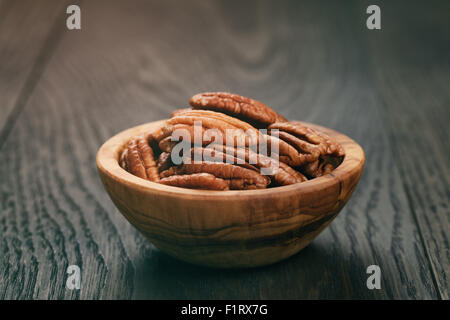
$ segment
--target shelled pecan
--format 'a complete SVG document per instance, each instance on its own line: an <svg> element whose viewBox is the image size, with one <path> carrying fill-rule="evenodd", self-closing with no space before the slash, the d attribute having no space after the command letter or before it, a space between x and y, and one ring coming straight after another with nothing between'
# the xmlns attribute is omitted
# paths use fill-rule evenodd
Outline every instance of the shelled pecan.
<svg viewBox="0 0 450 320"><path fill-rule="evenodd" d="M185 109L175 113L175 116L168 120L167 123L172 125L179 124L194 125L194 121L202 121L202 126L209 129L217 129L222 130L225 135L225 129L230 129L247 131L248 130L252 132L257 131L256 128L245 122L222 113L218 112L211 111L205 110L195 110Z"/></svg>
<svg viewBox="0 0 450 320"><path fill-rule="evenodd" d="M166 170L172 166L173 166L173 164L171 160L171 156L170 153L166 152L162 152L158 158L157 162L157 166L158 172L162 172L162 171Z"/></svg>
<svg viewBox="0 0 450 320"><path fill-rule="evenodd" d="M206 110L186 109L182 109L173 113L173 117L182 116L204 117L216 119L227 123L233 126L237 129L248 130L255 130L257 129L248 123L233 117L220 112Z"/></svg>
<svg viewBox="0 0 450 320"><path fill-rule="evenodd" d="M221 143L238 146L244 146L257 145L261 135L259 131L251 125L240 120L218 112L203 110L182 110L176 114L166 122L168 127L173 126L173 133L175 130L176 126L184 125L190 127L189 132L194 133L190 136L196 138L194 126L198 124L202 133L199 144L204 145L211 143L220 139Z"/></svg>
<svg viewBox="0 0 450 320"><path fill-rule="evenodd" d="M131 173L141 178L156 182L159 181L159 176L154 157L153 151L149 144L147 139L143 136L138 136L131 139L128 143L125 150L122 154L120 158L120 163L122 167Z"/></svg>
<svg viewBox="0 0 450 320"><path fill-rule="evenodd" d="M228 146L241 147L248 147L255 146L255 151L259 152L258 147L266 143L271 152L276 144L277 153L283 161L292 166L300 166L308 162L312 162L318 158L318 152L311 154L305 153L282 139L275 136L264 134L251 125L240 120L219 112L200 110L183 109L174 113L174 117L167 121L168 127L173 126L173 130L178 126L182 125L187 126L189 132L194 136L194 131L193 127L195 122L200 123L204 138L206 129L217 129L221 134L222 143ZM167 136L159 146L163 151L170 152L175 143L170 143L171 139ZM207 145L214 141L211 137L202 140L202 145Z"/></svg>
<svg viewBox="0 0 450 320"><path fill-rule="evenodd" d="M214 175L215 177L230 181L230 189L245 190L266 188L270 182L270 179L266 176L262 175L256 171L245 168L233 164L204 161L200 161L198 162L184 163L179 166L172 167L165 171L161 172L160 176L163 178L169 177L175 175L181 175L199 173L208 173Z"/></svg>
<svg viewBox="0 0 450 320"><path fill-rule="evenodd" d="M316 178L329 173L339 166L342 161L342 157L324 155L319 157L315 162L309 163L299 168L305 175L311 178Z"/></svg>
<svg viewBox="0 0 450 320"><path fill-rule="evenodd" d="M339 165L342 160L344 153L343 147L330 137L318 131L308 127L298 122L279 122L268 126L271 130L275 129L279 130L279 137L297 148L301 153L309 156L308 160L301 165L297 165L301 171L311 178L318 177L330 172Z"/></svg>
<svg viewBox="0 0 450 320"><path fill-rule="evenodd" d="M235 94L224 92L207 92L203 93L197 94L190 98L189 102L192 107L196 109L207 109L228 114L250 123L257 127L265 127L275 122L287 121L286 119L264 104L256 100Z"/></svg>
<svg viewBox="0 0 450 320"><path fill-rule="evenodd" d="M299 183L307 180L307 178L301 173L295 170L284 163L262 154L254 152L247 148L235 148L223 145L214 145L216 144L203 148L195 148L203 153L203 160L212 161L217 160L217 155L219 155L219 160L223 157L224 160L226 158L221 155L225 155L228 157L232 156L233 163L240 163L236 159L240 159L247 164L254 165L258 170L265 169L265 174L271 178L273 185L279 185L277 186Z"/></svg>
<svg viewBox="0 0 450 320"><path fill-rule="evenodd" d="M236 165L248 169L253 170L259 172L258 168L252 165L245 161L245 159L240 159L236 157L232 154L222 152L217 149L224 146L222 145L217 145L216 144L217 148L212 147L206 148L196 146L191 149L191 157L188 159L195 161L203 161L212 162L227 163Z"/></svg>
<svg viewBox="0 0 450 320"><path fill-rule="evenodd" d="M196 174L178 175L174 175L164 178L162 178L159 182L166 185L179 187L186 188L196 189L215 190L229 190L229 181L219 178L218 178L211 174L207 173L194 173Z"/></svg>
<svg viewBox="0 0 450 320"><path fill-rule="evenodd" d="M315 178L331 172L337 166L335 166L331 163L321 159L319 159L314 162L310 163L309 163L300 168L301 171L306 175L311 178Z"/></svg>
<svg viewBox="0 0 450 320"><path fill-rule="evenodd" d="M343 161L344 150L340 144L327 135L295 121L290 122L261 102L234 94L222 92L211 92L194 95L189 102L192 107L174 111L171 117L159 128L142 136L135 137L129 141L119 159L120 167L142 178L168 185L189 188L215 190L239 190L256 189L294 184L318 177L331 172Z"/></svg>
<svg viewBox="0 0 450 320"><path fill-rule="evenodd" d="M204 126L198 127L199 131L200 132L196 133L193 125L178 123L174 125L167 123L160 130L165 134L160 134L155 137L155 143L161 151L169 153L172 151L172 147L176 145L178 142L182 141L186 138L189 140L185 143L194 144L196 135L197 133L202 144L208 144L214 141L212 136L210 139L205 133L206 129Z"/></svg>

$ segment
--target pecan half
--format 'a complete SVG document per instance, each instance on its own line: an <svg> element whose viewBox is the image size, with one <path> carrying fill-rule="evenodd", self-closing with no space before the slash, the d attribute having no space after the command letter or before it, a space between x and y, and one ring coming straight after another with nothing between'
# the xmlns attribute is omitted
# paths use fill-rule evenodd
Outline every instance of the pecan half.
<svg viewBox="0 0 450 320"><path fill-rule="evenodd" d="M154 153L155 157L159 154L160 154L161 151L158 146L159 141L171 133L166 133L163 129L162 127L161 127L154 130L145 134L146 139L149 145L152 149Z"/></svg>
<svg viewBox="0 0 450 320"><path fill-rule="evenodd" d="M179 175L175 175L163 178L159 181L162 184L179 187L186 188L196 189L217 190L229 190L229 182L223 179L215 177L214 175L207 173L195 173L197 174Z"/></svg>
<svg viewBox="0 0 450 320"><path fill-rule="evenodd" d="M236 117L253 124L258 127L265 127L275 122L288 121L272 109L266 105L256 100L235 94L224 92L206 92L204 93L197 94L190 98L189 102L192 107L196 109L207 109L225 113Z"/></svg>
<svg viewBox="0 0 450 320"><path fill-rule="evenodd" d="M215 115L209 114L196 115L186 112L181 112L176 115L168 120L167 123L171 125L182 124L193 126L195 121L200 121L202 126L208 129L217 129L221 130L224 135L227 129L241 129L236 124L229 120L234 119L223 114L215 113ZM246 123L242 122L242 128L248 127ZM230 118L232 119L227 119L227 117ZM237 118L233 120L238 120Z"/></svg>
<svg viewBox="0 0 450 320"><path fill-rule="evenodd" d="M277 138L271 131L270 135L265 135L268 139L267 143L271 150L273 150L273 145L278 143L278 148L279 160L293 167L297 167L316 160L319 156L319 152L315 151L311 152L301 143L293 143L293 139L288 139L284 140L285 136L283 136L282 132L279 132L279 136Z"/></svg>
<svg viewBox="0 0 450 320"><path fill-rule="evenodd" d="M149 146L148 141L145 136L141 135L133 138L129 141L124 152L122 154L120 158L120 164L124 169L133 174L141 178L155 182L159 181L159 176L152 148Z"/></svg>
<svg viewBox="0 0 450 320"><path fill-rule="evenodd" d="M119 160L119 165L124 169L127 171L130 171L128 170L127 159L128 149L124 149L120 155Z"/></svg>
<svg viewBox="0 0 450 320"><path fill-rule="evenodd" d="M175 175L181 175L197 173L210 173L216 177L221 178L230 182L230 189L240 190L257 189L266 188L270 181L268 177L262 175L255 171L231 164L215 162L202 161L200 162L184 163L176 167L172 167L161 173L161 178L164 178Z"/></svg>
<svg viewBox="0 0 450 320"><path fill-rule="evenodd" d="M329 173L339 166L342 161L342 157L322 156L314 162L305 165L299 168L306 175L311 178L315 178Z"/></svg>
<svg viewBox="0 0 450 320"><path fill-rule="evenodd" d="M180 116L206 117L216 119L227 123L239 129L246 130L255 130L256 128L252 126L252 125L248 123L228 115L218 112L207 110L185 109L181 109L173 112L173 117Z"/></svg>
<svg viewBox="0 0 450 320"><path fill-rule="evenodd" d="M173 147L180 141L184 141L184 135L188 135L189 140L189 144L194 144L196 139L194 130L195 130L193 125L178 123L174 125L167 123L162 127L162 131L164 134L159 135L157 142L158 144L158 148L164 152L170 153ZM198 133L200 142L199 145L204 145L209 144L214 141L213 137L207 137L205 134L206 127L201 126Z"/></svg>
<svg viewBox="0 0 450 320"><path fill-rule="evenodd" d="M204 110L180 110L175 116L167 121L167 125L171 126L181 125L194 126L196 122L199 123L204 130L202 135L204 136L206 132L211 133L208 129L212 129L220 134L223 143L239 146L243 146L256 145L262 135L258 130L249 124L240 120L219 112ZM205 145L212 142L213 138L203 140L202 144Z"/></svg>
<svg viewBox="0 0 450 320"><path fill-rule="evenodd" d="M302 182L308 180L307 177L300 172L294 169L286 164L282 162L279 162L280 170L278 170L274 176L274 179L277 185L281 186L284 185L288 185Z"/></svg>
<svg viewBox="0 0 450 320"><path fill-rule="evenodd" d="M158 146L162 151L166 153L170 153L172 150L172 148L179 142L174 141L173 142L171 137L166 137L159 142Z"/></svg>
<svg viewBox="0 0 450 320"><path fill-rule="evenodd" d="M308 179L301 173L282 162L270 157L254 152L247 148L237 148L221 145L212 145L204 149L203 153L207 153L208 148L214 148L215 153L219 150L228 157L231 155L235 159L240 158L238 159L244 160L259 169L266 169L265 174L269 176L274 184L280 186L303 182ZM206 157L204 160L208 160ZM215 154L212 153L213 157Z"/></svg>
<svg viewBox="0 0 450 320"><path fill-rule="evenodd" d="M191 157L190 161L203 161L214 162L227 163L237 165L250 170L259 171L256 167L250 164L243 159L239 159L234 156L234 154L228 153L224 153L218 150L225 146L221 145L214 145L218 148L211 146L207 148L199 147L193 147L191 150Z"/></svg>
<svg viewBox="0 0 450 320"><path fill-rule="evenodd" d="M323 133L306 126L298 122L281 122L275 123L269 126L269 129L278 129L280 132L280 138L298 146L302 150L310 153L317 149L321 155L330 155L339 157L344 155L344 151L341 145L334 140L334 139Z"/></svg>
<svg viewBox="0 0 450 320"><path fill-rule="evenodd" d="M173 164L171 160L170 153L166 152L162 152L158 158L157 162L157 166L158 172L162 172L162 171L166 170L172 166L173 166Z"/></svg>
<svg viewBox="0 0 450 320"><path fill-rule="evenodd" d="M318 153L311 156L301 153L293 146L283 140L276 137L263 134L253 126L240 120L218 112L203 110L198 110L182 109L175 113L175 116L167 121L167 124L173 126L182 125L193 126L195 121L201 122L202 128L219 130L222 134L222 143L228 146L243 147L257 146L265 143L270 147L277 143L280 158L290 165L299 166L307 162L313 161L318 158ZM161 150L168 152L174 144L170 143L171 139L165 138L166 140L160 144ZM202 145L206 145L212 142L214 139L204 139ZM259 151L257 147L255 151Z"/></svg>
<svg viewBox="0 0 450 320"><path fill-rule="evenodd" d="M305 158L305 160L301 165L297 165L302 172L309 177L312 178L318 177L330 172L341 163L345 153L341 145L334 140L334 139L323 133L308 127L298 122L279 122L269 126L270 130L279 129L279 138L293 145Z"/></svg>

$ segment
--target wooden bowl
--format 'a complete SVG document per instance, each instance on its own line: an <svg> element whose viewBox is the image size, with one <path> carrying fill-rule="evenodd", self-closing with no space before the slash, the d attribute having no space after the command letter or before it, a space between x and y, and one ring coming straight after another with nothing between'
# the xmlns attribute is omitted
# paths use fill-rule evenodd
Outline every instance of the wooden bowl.
<svg viewBox="0 0 450 320"><path fill-rule="evenodd" d="M315 125L307 124L332 136L343 146L346 154L342 164L330 174L298 184L259 190L233 191L213 191L186 189L164 185L144 180L127 172L118 165L119 155L129 138L161 126L163 121L159 121L138 126L119 133L104 143L97 153L97 165L100 176L106 190L114 203L127 220L148 238L156 247L172 256L191 263L207 266L226 268L235 267L253 267L274 263L293 255L310 243L337 215L350 197L358 182L363 169L365 158L362 148L354 141L348 137L335 131Z"/></svg>

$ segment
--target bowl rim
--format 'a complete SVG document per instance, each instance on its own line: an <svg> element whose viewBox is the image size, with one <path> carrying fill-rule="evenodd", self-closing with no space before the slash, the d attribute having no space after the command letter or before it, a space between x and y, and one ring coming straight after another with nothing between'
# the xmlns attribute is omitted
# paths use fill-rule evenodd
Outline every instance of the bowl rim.
<svg viewBox="0 0 450 320"><path fill-rule="evenodd" d="M365 163L365 155L361 146L348 136L331 129L318 125L302 121L296 121L319 130L331 136L341 144L345 151L345 155L342 163L334 170L329 174L300 183L295 184L264 189L248 190L231 190L223 191L192 189L170 186L146 180L138 177L128 172L121 167L118 160L120 152L124 149L125 143L133 136L141 134L162 125L167 119L145 123L122 131L116 134L103 143L97 152L96 161L97 168L99 172L108 176L114 180L129 187L146 192L150 192L166 196L185 197L192 199L232 199L236 197L251 198L261 196L278 196L282 194L301 193L310 189L317 190L327 187L334 183L338 183L352 175L361 173Z"/></svg>

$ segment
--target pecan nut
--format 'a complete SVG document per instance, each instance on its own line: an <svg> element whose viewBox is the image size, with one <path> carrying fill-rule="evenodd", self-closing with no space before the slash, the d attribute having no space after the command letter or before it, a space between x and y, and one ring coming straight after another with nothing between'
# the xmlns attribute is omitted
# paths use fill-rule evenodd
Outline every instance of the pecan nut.
<svg viewBox="0 0 450 320"><path fill-rule="evenodd" d="M239 119L219 112L207 110L185 109L181 109L173 112L173 117L182 116L192 116L200 118L203 117L215 119L226 122L230 125L235 127L236 129L249 130L253 130L257 129L250 124Z"/></svg>
<svg viewBox="0 0 450 320"><path fill-rule="evenodd" d="M270 181L270 179L253 170L226 163L203 161L197 161L199 162L184 163L179 166L169 168L168 170L161 172L161 178L164 178L175 175L181 175L197 173L208 173L225 180L229 180L230 184L230 189L242 190L266 188Z"/></svg>
<svg viewBox="0 0 450 320"><path fill-rule="evenodd" d="M162 178L159 182L166 185L194 189L219 190L229 190L229 182L223 179L215 177L214 175L207 173L197 173L195 174L179 175L175 175L164 178Z"/></svg>
<svg viewBox="0 0 450 320"><path fill-rule="evenodd" d="M258 130L249 124L237 119L222 113L206 110L189 110L184 109L174 114L176 115L168 120L166 126L170 131L170 126L174 127L182 125L191 127L190 131L194 137L195 136L194 129L196 123L199 123L202 130L202 145L208 144L220 138L222 143L231 144L238 146L243 146L256 145L262 135Z"/></svg>
<svg viewBox="0 0 450 320"><path fill-rule="evenodd" d="M312 153L317 149L321 155L330 155L340 157L344 155L344 151L341 145L327 135L304 125L298 122L292 121L294 122L281 122L275 123L269 126L269 129L278 129L280 132L280 137L284 140L288 141L304 152Z"/></svg>
<svg viewBox="0 0 450 320"><path fill-rule="evenodd" d="M199 136L200 144L208 144L214 141L213 137L210 139L204 134L206 129L205 127L201 126L198 133L195 132L194 126L188 124L178 123L174 125L167 123L162 127L162 131L164 134L159 135L156 140L159 149L163 151L170 153L172 149L178 142L183 141L186 143L193 144L195 143L196 135L197 133ZM184 141L186 137L189 141Z"/></svg>
<svg viewBox="0 0 450 320"><path fill-rule="evenodd" d="M206 148L200 147L196 147L196 146L191 149L191 154L192 158L189 160L198 161L216 162L223 163L227 163L237 165L250 170L258 171L258 168L250 164L243 159L239 159L233 154L229 153L225 153L218 150L226 146L220 145L214 145Z"/></svg>
<svg viewBox="0 0 450 320"><path fill-rule="evenodd" d="M239 129L244 130L257 130L254 127L240 120L218 112L203 110L191 110L182 110L176 113L174 117L170 118L166 123L173 125L178 124L182 124L189 125L193 126L195 121L200 121L202 126L209 129L219 129L225 134L227 129L230 130L235 130Z"/></svg>
<svg viewBox="0 0 450 320"><path fill-rule="evenodd" d="M299 183L307 180L307 178L301 173L282 162L262 154L254 152L247 148L235 148L223 145L217 145L213 144L204 149L202 148L204 156L203 160L207 160L214 161L211 159L216 158L216 154L224 154L227 158L236 161L233 163L239 163L239 159L250 165L254 165L258 170L265 169L265 174L272 179L273 184L278 186ZM214 152L208 152L208 148L213 148ZM205 157L205 154L209 155Z"/></svg>
<svg viewBox="0 0 450 320"><path fill-rule="evenodd" d="M128 143L125 150L122 152L119 163L122 167L129 172L141 178L155 182L159 181L159 176L154 157L153 149L149 146L148 141L145 136L138 136L131 139Z"/></svg>
<svg viewBox="0 0 450 320"><path fill-rule="evenodd" d="M268 146L273 150L274 144L278 145L279 160L293 167L301 166L302 165L316 160L319 156L319 152L315 151L310 153L307 148L304 148L301 143L297 144L291 142L294 142L290 139L283 140L283 136L285 138L281 132L279 132L279 136L277 137L271 134L266 136L268 140L267 141Z"/></svg>
<svg viewBox="0 0 450 320"><path fill-rule="evenodd" d="M279 137L297 148L297 149L305 159L299 166L301 171L311 178L318 177L330 172L341 163L345 152L341 145L334 140L334 139L323 133L306 126L298 122L279 122L269 126L270 131L275 129L279 130Z"/></svg>
<svg viewBox="0 0 450 320"><path fill-rule="evenodd" d="M311 178L315 178L329 173L339 166L342 161L342 157L322 156L314 162L306 164L299 169L306 175Z"/></svg>
<svg viewBox="0 0 450 320"><path fill-rule="evenodd" d="M162 152L158 158L157 162L157 166L158 172L162 172L162 171L166 170L172 166L173 166L173 162L172 164L170 153L166 152Z"/></svg>
<svg viewBox="0 0 450 320"><path fill-rule="evenodd" d="M204 146L213 142L218 143L218 142L204 135L207 129L214 129L219 131L222 135L222 143L228 146L241 147L245 147L256 146L256 151L258 151L258 147L265 143L269 148L277 143L279 156L287 163L294 166L299 166L307 162L313 161L317 159L318 153L312 155L302 154L296 148L285 141L277 137L264 134L251 125L240 120L218 112L203 110L182 109L174 113L174 117L168 120L166 126L170 131L170 126L176 127L182 125L192 127L188 130L192 135L194 122L198 121L201 125L202 129L203 137L202 145ZM165 137L160 144L160 149L169 152L174 145L169 137Z"/></svg>
<svg viewBox="0 0 450 320"><path fill-rule="evenodd" d="M235 94L224 92L206 92L204 93L197 94L190 98L189 102L192 107L196 109L206 109L220 112L228 114L253 124L257 127L266 127L271 124L277 122L288 121L272 109L266 105L256 100Z"/></svg>
<svg viewBox="0 0 450 320"><path fill-rule="evenodd" d="M340 144L327 135L295 121L290 122L263 103L246 97L224 92L210 92L194 95L190 100L191 108L176 110L163 126L145 135L131 139L120 157L119 162L124 169L142 178L170 185L194 188L219 190L236 189L252 189L294 184L329 173L343 161L344 150Z"/></svg>

